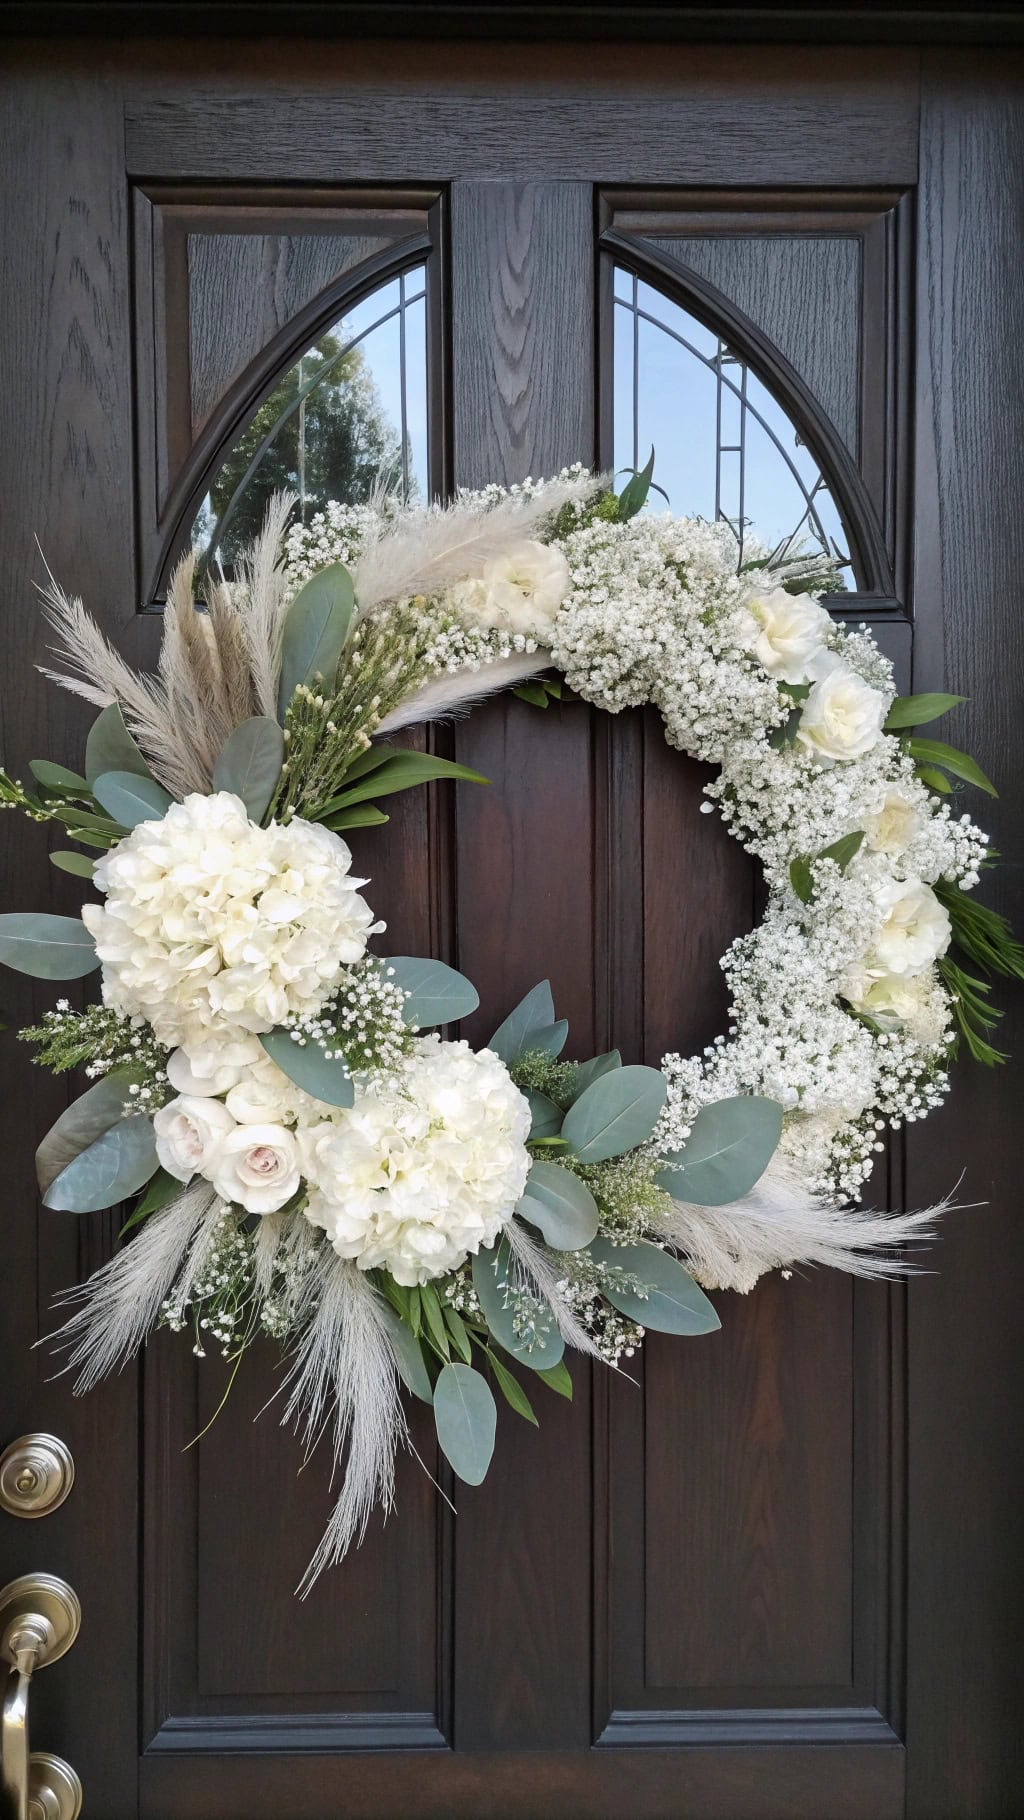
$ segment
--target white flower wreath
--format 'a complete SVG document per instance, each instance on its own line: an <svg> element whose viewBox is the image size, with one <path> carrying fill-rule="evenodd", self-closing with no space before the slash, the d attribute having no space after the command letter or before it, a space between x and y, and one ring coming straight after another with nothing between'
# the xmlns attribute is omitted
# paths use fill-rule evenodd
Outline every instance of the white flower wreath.
<svg viewBox="0 0 1024 1820"><path fill-rule="evenodd" d="M109 647L80 604L53 590L49 610L69 672L58 678L103 709L86 744L85 775L36 760L36 795L0 772L2 799L93 850L51 856L102 892L76 919L31 914L0 917L0 960L45 978L70 980L101 968L103 1004L78 1012L63 999L27 1037L51 1069L84 1065L93 1084L41 1142L37 1162L46 1205L85 1212L142 1194L128 1224L138 1235L85 1285L64 1334L84 1387L135 1350L158 1321L239 1359L259 1331L293 1348L289 1411L313 1438L333 1401L337 1455L349 1447L344 1488L308 1578L339 1557L393 1490L394 1449L407 1433L397 1382L433 1404L440 1445L463 1480L479 1483L494 1447L495 1405L480 1364L518 1413L534 1418L515 1364L567 1395L566 1343L614 1364L652 1329L696 1335L720 1324L704 1289L749 1289L764 1271L804 1261L880 1276L909 1266L892 1248L925 1235L935 1211L881 1217L850 1208L890 1127L921 1117L942 1099L957 1039L991 1063L989 988L950 956L951 944L988 972L1024 973L1024 955L1003 920L968 896L986 862L986 837L949 803L961 781L992 790L970 757L914 731L956 705L957 696L896 697L891 668L865 627L848 632L820 604L831 577L789 552L755 551L739 569L729 527L644 513L650 468L618 494L577 468L547 483L463 495L452 508L331 507L285 531L291 500L280 499L236 583L208 583L206 610L195 608L191 559L172 578L158 677L138 678ZM465 1016L478 1002L471 984L440 962L371 956L367 940L383 932L352 873L344 830L386 821L378 799L432 777L475 778L457 764L383 744L387 735L510 685L542 707L564 688L606 710L655 704L671 744L719 768L705 803L761 861L769 894L763 922L722 957L732 996L729 1031L698 1057L665 1056L661 1070L622 1065L618 1053L565 1063L566 1028L544 983L511 1013L481 1052L421 1031Z"/></svg>

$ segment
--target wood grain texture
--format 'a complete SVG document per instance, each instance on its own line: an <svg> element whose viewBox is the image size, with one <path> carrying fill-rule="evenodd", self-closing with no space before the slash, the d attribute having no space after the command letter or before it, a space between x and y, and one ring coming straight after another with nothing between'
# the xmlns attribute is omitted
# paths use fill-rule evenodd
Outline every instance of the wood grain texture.
<svg viewBox="0 0 1024 1820"><path fill-rule="evenodd" d="M860 300L860 246L856 236L745 236L733 238L718 234L700 238L691 236L655 237L650 244L709 279L773 341L803 378L854 456L858 448L861 343Z"/></svg>
<svg viewBox="0 0 1024 1820"><path fill-rule="evenodd" d="M94 81L58 79L48 71L0 76L0 155L5 173L2 228L7 270L0 341L0 471L4 507L0 527L3 598L2 759L16 776L27 776L28 759L51 754L78 765L90 714L33 673L48 642L35 588L46 576L33 539L38 535L55 574L87 598L113 634L131 613L131 440L127 238L117 112ZM86 1400L75 1401L49 1350L31 1352L34 1343L58 1325L52 1297L103 1261L117 1227L113 1216L80 1220L37 1208L32 1149L72 1096L67 1085L26 1066L29 1052L14 1041L14 1032L53 1004L56 989L4 970L2 1140L7 1172L0 1421L3 1443L28 1430L49 1428L68 1442L78 1465L73 1498L42 1525L0 1518L0 1581L36 1568L64 1574L79 1593L85 1616L74 1653L32 1693L33 1741L66 1754L111 1820L128 1820L135 1812L135 1382L131 1369ZM85 889L48 866L46 830L7 813L0 822L3 908L76 913Z"/></svg>
<svg viewBox="0 0 1024 1820"><path fill-rule="evenodd" d="M522 46L461 46L457 59L443 47L397 44L324 47L315 71L295 76L295 52L285 45L274 59L275 89L258 99L246 88L243 60L211 50L202 84L183 97L141 81L132 82L125 126L129 169L140 174L243 179L278 176L283 168L311 180L562 179L618 183L885 183L915 178L917 103L913 55L890 51L884 58L859 50L804 51L799 58L763 48L596 46L578 38L537 58Z"/></svg>
<svg viewBox="0 0 1024 1820"><path fill-rule="evenodd" d="M331 283L388 244L383 238L363 235L284 232L278 234L214 233L194 232L187 235L189 364L193 431L200 428L231 383L287 323Z"/></svg>
<svg viewBox="0 0 1024 1820"><path fill-rule="evenodd" d="M1019 1524L1024 1491L1024 1409L1020 1363L1024 1331L1019 1286L1024 1270L1018 1141L1024 1020L1022 993L999 982L998 999L1012 1008L999 1040L1018 1059L993 1075L965 1064L956 1069L952 1105L908 1141L908 1197L917 1204L962 1182L959 1195L976 1209L949 1216L937 1272L915 1285L910 1299L909 1812L913 1820L981 1820L1022 1811L1024 1779L1020 1753L1019 1666L1024 1636L1020 1597ZM1005 858L982 895L1024 926L1021 693L1024 667L1016 522L1024 476L1024 304L1019 270L1024 174L1024 63L977 55L970 58L930 55L924 65L920 221L915 689L943 686L970 696L946 736L974 753L1003 791L999 803L983 802L983 820Z"/></svg>

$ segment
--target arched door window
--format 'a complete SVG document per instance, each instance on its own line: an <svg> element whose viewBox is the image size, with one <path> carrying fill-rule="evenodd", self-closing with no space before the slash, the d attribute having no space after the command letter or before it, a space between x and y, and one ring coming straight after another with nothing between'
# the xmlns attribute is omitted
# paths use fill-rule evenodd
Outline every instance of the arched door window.
<svg viewBox="0 0 1024 1820"><path fill-rule="evenodd" d="M407 499L426 498L429 488L427 460L427 403L426 268L421 264L386 281L321 332L279 378L217 467L191 528L191 542L198 555L200 572L211 568L230 576L239 553L258 531L271 495L285 487L298 495L297 515L306 523L331 500L358 505L383 486Z"/></svg>
<svg viewBox="0 0 1024 1820"><path fill-rule="evenodd" d="M617 265L614 272L614 463L616 470L641 468L652 445L656 453L655 478L674 513L727 521L735 532L740 563L751 536L767 547L786 546L811 554L823 553L844 573L850 568L850 539L818 461L775 396L741 356L719 334L635 273Z"/></svg>

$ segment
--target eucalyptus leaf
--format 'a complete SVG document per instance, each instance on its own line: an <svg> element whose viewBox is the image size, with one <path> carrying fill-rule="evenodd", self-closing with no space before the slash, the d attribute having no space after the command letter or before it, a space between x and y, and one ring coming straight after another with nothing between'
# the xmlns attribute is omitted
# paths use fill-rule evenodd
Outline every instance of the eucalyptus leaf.
<svg viewBox="0 0 1024 1820"><path fill-rule="evenodd" d="M619 1069L622 1065L620 1053L617 1049L577 1064L572 1079L572 1099L577 1099L593 1081L614 1070Z"/></svg>
<svg viewBox="0 0 1024 1820"><path fill-rule="evenodd" d="M309 1036L303 1044L296 1042L288 1028L279 1027L260 1036L261 1045L278 1067L297 1085L313 1097L331 1106L346 1108L354 1104L354 1088L346 1063L340 1059L326 1056L321 1046Z"/></svg>
<svg viewBox="0 0 1024 1820"><path fill-rule="evenodd" d="M524 1195L518 1203L517 1213L540 1230L546 1242L556 1249L566 1251L580 1249L590 1244L598 1232L599 1212L597 1204L586 1183L557 1163L535 1158L530 1170Z"/></svg>
<svg viewBox="0 0 1024 1820"><path fill-rule="evenodd" d="M562 1135L574 1155L584 1162L596 1162L620 1155L646 1141L653 1131L664 1105L666 1094L666 1081L660 1071L640 1065L631 1065L610 1072L593 1081L573 1103L563 1120Z"/></svg>
<svg viewBox="0 0 1024 1820"><path fill-rule="evenodd" d="M521 1283L507 1241L502 1239L498 1246L478 1252L472 1259L472 1277L481 1308L494 1339L516 1360L534 1370L545 1369L556 1364L564 1352L564 1341L553 1321L532 1347L527 1347L515 1331L512 1298L508 1287ZM524 1293L535 1303L536 1295L523 1282ZM545 1318L549 1318L546 1304L542 1304Z"/></svg>
<svg viewBox="0 0 1024 1820"><path fill-rule="evenodd" d="M50 863L59 869L71 874L92 880L94 874L95 862L86 855L67 850L60 849L49 852Z"/></svg>
<svg viewBox="0 0 1024 1820"><path fill-rule="evenodd" d="M622 1272L635 1279L647 1294L616 1284L614 1280L602 1282L602 1293L619 1312L650 1330L678 1335L700 1335L720 1329L721 1322L712 1304L684 1267L667 1252L645 1241L624 1245L613 1245L603 1237L595 1240L590 1249L593 1260L613 1272Z"/></svg>
<svg viewBox="0 0 1024 1820"><path fill-rule="evenodd" d="M297 687L321 678L328 692L333 691L342 650L351 630L354 614L354 593L352 577L343 564L333 563L316 572L297 593L288 610L284 625L279 693L279 717L282 722Z"/></svg>
<svg viewBox="0 0 1024 1820"><path fill-rule="evenodd" d="M141 1083L142 1071L131 1067L118 1067L110 1071L69 1105L44 1137L36 1151L36 1171L40 1190L45 1192L66 1166L105 1132L120 1121L130 1097L130 1086Z"/></svg>
<svg viewBox="0 0 1024 1820"><path fill-rule="evenodd" d="M87 738L85 758L86 779L91 787L97 777L114 772L120 773L127 772L140 777L151 777L152 773L141 751L127 727L120 707L115 703L104 709L93 723Z"/></svg>
<svg viewBox="0 0 1024 1820"><path fill-rule="evenodd" d="M127 772L112 772L103 774L95 779L93 790L97 801L114 821L129 830L148 820L161 820L174 803L174 798L154 779Z"/></svg>
<svg viewBox="0 0 1024 1820"><path fill-rule="evenodd" d="M37 978L57 980L82 978L100 966L93 939L80 919L43 913L28 912L0 914L0 961L13 969Z"/></svg>
<svg viewBox="0 0 1024 1820"><path fill-rule="evenodd" d="M551 1028L555 1021L553 1000L549 982L545 980L532 989L501 1024L486 1045L509 1067L530 1048L527 1039L532 1032Z"/></svg>
<svg viewBox="0 0 1024 1820"><path fill-rule="evenodd" d="M396 1367L403 1381L412 1394L428 1404L433 1402L433 1390L420 1344L409 1327L391 1307L382 1302L379 1311L392 1341Z"/></svg>
<svg viewBox="0 0 1024 1820"><path fill-rule="evenodd" d="M79 797L91 795L89 784L85 778L61 765L47 760L31 760L30 769L37 781L47 789L62 795L66 794Z"/></svg>
<svg viewBox="0 0 1024 1820"><path fill-rule="evenodd" d="M458 1477L468 1484L477 1485L483 1481L493 1454L496 1424L496 1408L493 1396L484 1378L471 1367L459 1362L445 1365L438 1378L433 1395L435 1423L439 1445Z"/></svg>
<svg viewBox="0 0 1024 1820"><path fill-rule="evenodd" d="M557 1058L564 1047L568 1036L568 1021L563 1019L546 1026L540 1026L527 1032L526 1045L523 1053L544 1055L552 1059Z"/></svg>
<svg viewBox="0 0 1024 1820"><path fill-rule="evenodd" d="M704 1106L697 1115L684 1149L665 1159L654 1180L677 1199L705 1206L723 1206L735 1201L750 1191L763 1173L777 1147L782 1131L782 1107L774 1100L758 1096L738 1095Z"/></svg>
<svg viewBox="0 0 1024 1820"><path fill-rule="evenodd" d="M967 699L963 696L939 692L898 697L893 703L885 722L885 731L891 731L916 727L939 718Z"/></svg>
<svg viewBox="0 0 1024 1820"><path fill-rule="evenodd" d="M237 725L216 759L213 774L213 790L233 793L242 799L251 822L261 823L273 797L281 772L284 755L284 741L281 726L268 716L255 716Z"/></svg>
<svg viewBox="0 0 1024 1820"><path fill-rule="evenodd" d="M123 1118L71 1161L50 1185L42 1199L48 1208L82 1213L96 1211L113 1206L135 1193L147 1183L158 1166L153 1125L149 1118L137 1114Z"/></svg>
<svg viewBox="0 0 1024 1820"><path fill-rule="evenodd" d="M479 1006L479 997L475 988L467 978L446 964L427 958L399 956L387 959L386 964L394 981L407 995L403 1015L406 1024L422 1029L457 1021L471 1014Z"/></svg>
<svg viewBox="0 0 1024 1820"><path fill-rule="evenodd" d="M530 1141L555 1136L560 1133L563 1115L561 1108L551 1099L538 1090L531 1088L523 1089L531 1109L532 1121L529 1135Z"/></svg>

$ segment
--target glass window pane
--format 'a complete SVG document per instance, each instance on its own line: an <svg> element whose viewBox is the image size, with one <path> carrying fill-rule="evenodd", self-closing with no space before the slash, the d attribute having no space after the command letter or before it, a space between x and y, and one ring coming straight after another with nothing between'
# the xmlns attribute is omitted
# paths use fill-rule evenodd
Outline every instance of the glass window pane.
<svg viewBox="0 0 1024 1820"><path fill-rule="evenodd" d="M260 529L270 495L284 487L298 494L298 515L304 520L321 510L328 500L362 503L382 480L407 498L425 498L428 492L425 269L420 266L382 286L351 309L305 350L265 399L219 469L193 525L192 540L202 568L211 562L230 576L239 552Z"/></svg>
<svg viewBox="0 0 1024 1820"><path fill-rule="evenodd" d="M780 404L751 370L710 330L662 293L617 267L614 286L614 464L617 470L640 467L653 446L656 454L655 477L676 514L728 520L735 527L740 548L752 535L769 547L796 540L808 554L821 549L848 566L848 545L837 509L814 458ZM652 494L651 510L663 509L661 496Z"/></svg>

